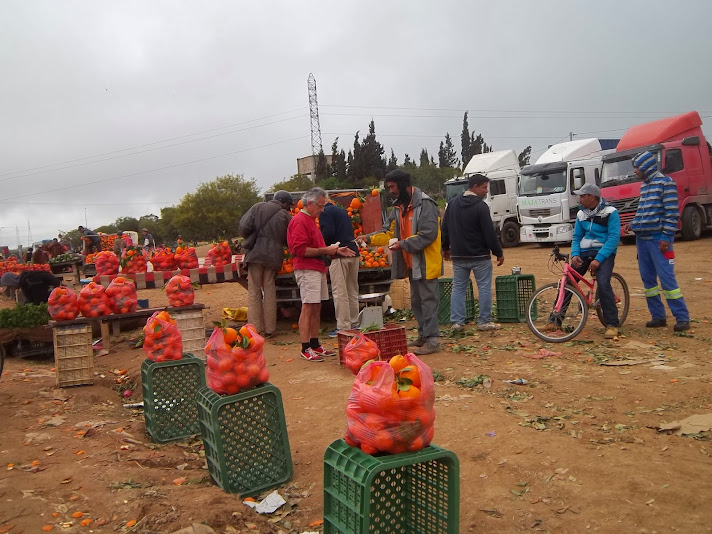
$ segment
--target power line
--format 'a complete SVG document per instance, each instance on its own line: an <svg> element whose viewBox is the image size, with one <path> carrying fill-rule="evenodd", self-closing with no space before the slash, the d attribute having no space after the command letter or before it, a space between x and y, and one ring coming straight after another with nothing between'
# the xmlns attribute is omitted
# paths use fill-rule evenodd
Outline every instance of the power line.
<svg viewBox="0 0 712 534"><path fill-rule="evenodd" d="M488 119L495 120L525 119L532 120L550 120L573 119L585 119L589 120L593 119L598 120L646 118L654 118L656 117L633 116L579 116L575 115L565 116L524 116L520 115L498 116L472 116L468 115L468 121L473 119L482 120ZM460 116L452 115L419 115L397 114L380 114L358 113L341 113L323 112L322 115L331 116L377 117L398 118L460 118Z"/></svg>
<svg viewBox="0 0 712 534"><path fill-rule="evenodd" d="M72 189L116 180L126 178L147 174L158 171L170 169L220 158L223 157L268 147L297 140L302 140L308 136L297 137L246 149L234 151L217 155L176 164L123 175L110 178L107 178L59 188L5 198L0 200L0 202L4 202L12 200Z"/></svg>
<svg viewBox="0 0 712 534"><path fill-rule="evenodd" d="M212 135L153 148L127 154L118 155L101 159L50 169L40 171L17 176L13 176L0 180L2 182L53 172L117 159L132 156L163 149L217 137L250 130L252 129L288 121L301 118L302 117L294 117L255 126Z"/></svg>
<svg viewBox="0 0 712 534"><path fill-rule="evenodd" d="M143 144L84 157L64 161L42 166L4 173L0 174L1 177L38 170L81 161L119 153L173 141L220 130L272 118L279 116L305 110L304 106L295 109L241 122L187 134L179 136ZM238 130L235 132L228 132L218 135L225 135L247 130L248 129ZM267 124L255 126L259 127L271 124L275 124L282 121L278 121ZM205 138L197 139L196 141L209 138L214 136L210 136ZM294 117L286 120L292 120L300 117Z"/></svg>
<svg viewBox="0 0 712 534"><path fill-rule="evenodd" d="M559 113L563 114L568 113L590 113L588 114L603 113L636 114L656 114L671 115L685 113L680 111L631 111L597 110L590 111L582 110L518 110L496 109L470 109L466 107L458 108L436 108L414 107L380 106L346 105L326 104L322 104L323 107L370 109L430 111L474 112L481 113ZM697 113L708 113L711 111L703 110Z"/></svg>

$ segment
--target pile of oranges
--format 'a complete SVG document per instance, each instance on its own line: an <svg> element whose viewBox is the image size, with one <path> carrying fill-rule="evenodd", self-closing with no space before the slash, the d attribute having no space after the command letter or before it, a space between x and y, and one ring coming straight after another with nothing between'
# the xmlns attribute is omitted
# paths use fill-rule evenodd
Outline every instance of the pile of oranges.
<svg viewBox="0 0 712 534"><path fill-rule="evenodd" d="M294 269L293 266L293 257L289 251L288 247L284 247L283 262L278 274L288 274L292 273Z"/></svg>
<svg viewBox="0 0 712 534"><path fill-rule="evenodd" d="M351 447L360 447L365 454L415 452L429 445L433 439L435 414L434 407L434 381L431 369L411 353L404 355L396 355L388 362L373 361L366 363L356 377L347 405L347 428L344 439Z"/></svg>
<svg viewBox="0 0 712 534"><path fill-rule="evenodd" d="M195 247L187 247L177 246L174 257L176 267L180 269L191 269L199 267L199 262Z"/></svg>
<svg viewBox="0 0 712 534"><path fill-rule="evenodd" d="M105 292L108 298L111 311L116 314L130 313L136 311L138 304L136 287L132 281L122 276L118 276L111 282Z"/></svg>
<svg viewBox="0 0 712 534"><path fill-rule="evenodd" d="M49 264L19 263L14 255L5 260L0 260L0 275L1 275L7 272L12 272L18 274L24 271L51 271L51 268Z"/></svg>
<svg viewBox="0 0 712 534"><path fill-rule="evenodd" d="M165 290L170 306L177 307L188 306L194 304L194 289L189 277L180 275L177 275L172 277L166 285Z"/></svg>
<svg viewBox="0 0 712 534"><path fill-rule="evenodd" d="M91 253L86 256L84 262L86 264L94 264L95 262L95 260L99 253Z"/></svg>
<svg viewBox="0 0 712 534"><path fill-rule="evenodd" d="M383 268L389 266L388 258L383 247L378 247L375 249L369 249L368 247L364 247L359 250L360 257L359 268L362 269Z"/></svg>
<svg viewBox="0 0 712 534"><path fill-rule="evenodd" d="M153 254L150 260L153 266L154 271L172 271L176 268L174 254L170 248L158 248Z"/></svg>
<svg viewBox="0 0 712 534"><path fill-rule="evenodd" d="M104 286L91 282L81 289L78 300L78 306L79 310L84 317L97 317L110 315L111 311L109 299L105 292Z"/></svg>
<svg viewBox="0 0 712 534"><path fill-rule="evenodd" d="M48 311L53 320L59 321L68 320L73 320L78 316L79 312L78 302L76 293L72 289L62 286L58 286L51 293L48 300Z"/></svg>
<svg viewBox="0 0 712 534"><path fill-rule="evenodd" d="M112 251L103 251L95 254L94 262L96 266L96 271L98 275L114 275L119 273L119 259Z"/></svg>
<svg viewBox="0 0 712 534"><path fill-rule="evenodd" d="M221 241L223 242L213 244L207 255L206 261L206 265L215 266L223 266L231 263L232 259L232 251L227 241Z"/></svg>
<svg viewBox="0 0 712 534"><path fill-rule="evenodd" d="M179 360L182 358L182 337L175 321L166 310L160 312L156 312L148 319L144 328L144 342L143 347L149 360L159 362Z"/></svg>
<svg viewBox="0 0 712 534"><path fill-rule="evenodd" d="M346 211L351 219L353 228L353 233L355 238L356 238L364 234L363 230L362 221L360 213L360 209L362 208L364 200L358 197L353 198Z"/></svg>
<svg viewBox="0 0 712 534"><path fill-rule="evenodd" d="M103 251L112 251L115 240L118 238L117 234L99 234L101 238L101 247Z"/></svg>
<svg viewBox="0 0 712 534"><path fill-rule="evenodd" d="M263 354L264 338L258 334L253 324L247 324L238 329L216 327L205 348L208 367L208 385L215 393L232 395L252 388L268 381L269 375Z"/></svg>
<svg viewBox="0 0 712 534"><path fill-rule="evenodd" d="M123 251L120 263L122 273L133 273L131 274L147 272L147 261L142 248L138 246L129 246Z"/></svg>

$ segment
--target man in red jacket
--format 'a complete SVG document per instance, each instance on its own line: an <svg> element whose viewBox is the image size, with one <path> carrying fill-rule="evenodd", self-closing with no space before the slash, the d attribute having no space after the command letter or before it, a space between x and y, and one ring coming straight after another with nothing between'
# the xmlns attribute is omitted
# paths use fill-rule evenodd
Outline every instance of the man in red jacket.
<svg viewBox="0 0 712 534"><path fill-rule="evenodd" d="M312 188L302 196L303 209L293 217L289 223L287 233L288 246L294 258L294 271L296 280L299 287L302 304L299 322L300 339L302 344L301 357L309 361L323 361L324 356L334 356L334 352L324 349L319 342L318 336L322 300L328 300L328 290L326 276L328 268L324 260L324 256L335 256L350 257L355 255L354 251L337 243L326 246L316 221L327 202L327 194L322 188Z"/></svg>

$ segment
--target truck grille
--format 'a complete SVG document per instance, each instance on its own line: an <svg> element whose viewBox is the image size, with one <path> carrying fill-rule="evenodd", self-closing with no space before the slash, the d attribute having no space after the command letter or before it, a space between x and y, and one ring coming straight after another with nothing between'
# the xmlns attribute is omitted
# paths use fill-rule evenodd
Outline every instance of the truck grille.
<svg viewBox="0 0 712 534"><path fill-rule="evenodd" d="M546 208L526 209L522 209L520 212L522 216L529 217L548 217L560 213L560 208Z"/></svg>
<svg viewBox="0 0 712 534"><path fill-rule="evenodd" d="M607 200L607 203L613 206L621 213L633 212L637 211L638 206L639 202L639 197L634 197L630 198L615 200Z"/></svg>

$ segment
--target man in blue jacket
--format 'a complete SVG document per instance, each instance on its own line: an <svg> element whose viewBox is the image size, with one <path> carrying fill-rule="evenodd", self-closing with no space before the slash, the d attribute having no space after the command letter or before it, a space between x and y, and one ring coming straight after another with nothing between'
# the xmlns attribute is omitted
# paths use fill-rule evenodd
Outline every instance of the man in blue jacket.
<svg viewBox="0 0 712 534"><path fill-rule="evenodd" d="M573 193L579 195L581 208L577 215L574 231L571 252L571 266L582 275L588 270L597 280L599 297L606 326L605 339L612 339L617 336L620 324L614 293L610 282L620 237L620 219L617 209L601 198L600 188L589 183Z"/></svg>

